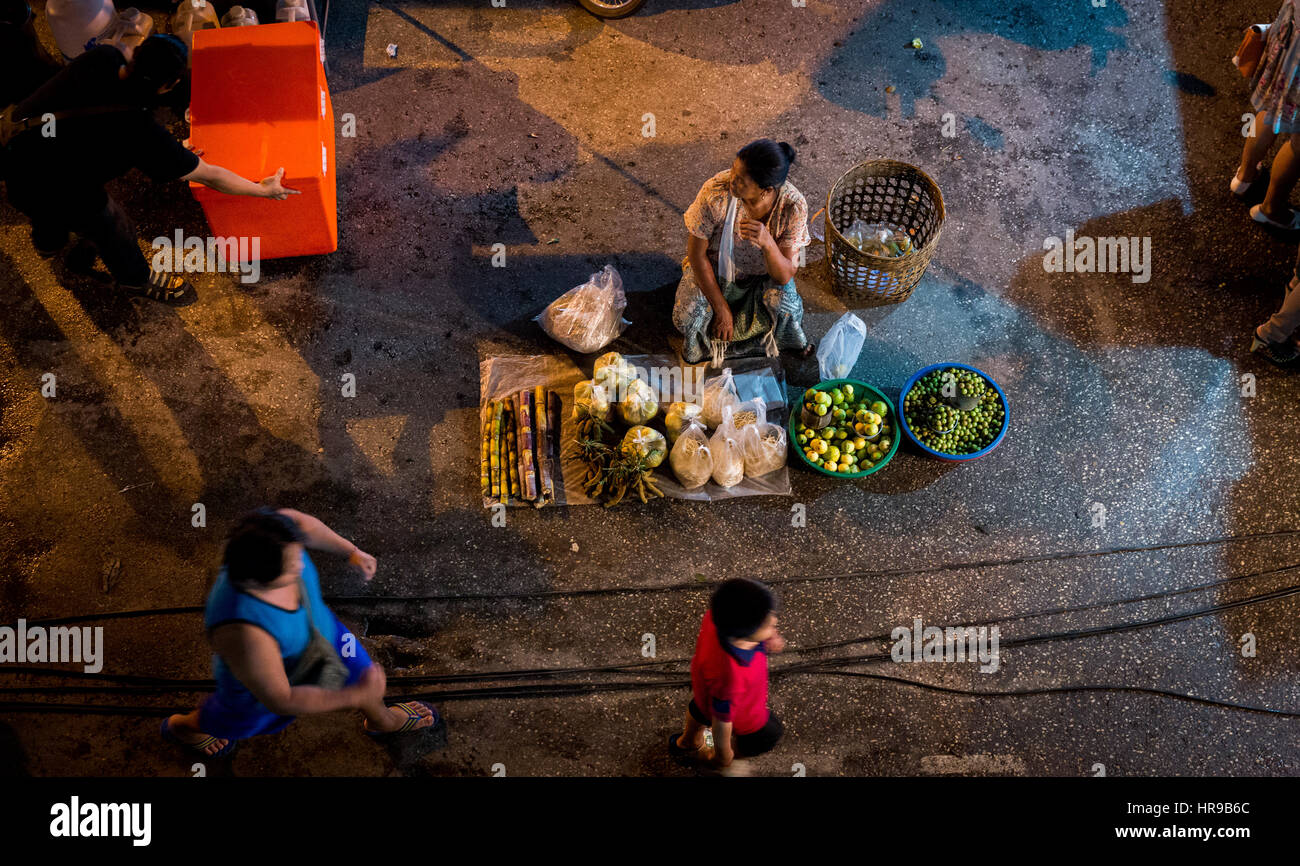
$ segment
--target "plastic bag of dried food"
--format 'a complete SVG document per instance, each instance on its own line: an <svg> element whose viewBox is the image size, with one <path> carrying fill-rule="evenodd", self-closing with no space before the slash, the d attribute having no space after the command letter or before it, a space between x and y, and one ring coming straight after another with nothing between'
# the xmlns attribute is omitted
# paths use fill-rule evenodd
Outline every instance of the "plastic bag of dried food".
<svg viewBox="0 0 1300 866"><path fill-rule="evenodd" d="M738 438L746 428L766 419L766 407L764 402L760 397L746 402L738 402L730 406L731 414L730 422Z"/></svg>
<svg viewBox="0 0 1300 866"><path fill-rule="evenodd" d="M638 425L629 429L621 444L622 453L634 458L644 459L647 467L652 469L658 467L663 461L667 452L667 445L664 435L653 429L642 425Z"/></svg>
<svg viewBox="0 0 1300 866"><path fill-rule="evenodd" d="M698 421L702 424L701 418L703 409L699 404L684 402L672 402L665 414L664 423L669 442L675 442L687 425L693 421Z"/></svg>
<svg viewBox="0 0 1300 866"><path fill-rule="evenodd" d="M625 399L625 392L637 377L636 368L620 354L616 352L609 352L596 359L593 369L593 380L604 387L612 402L619 402Z"/></svg>
<svg viewBox="0 0 1300 866"><path fill-rule="evenodd" d="M732 407L728 405L722 409L723 419L710 441L710 449L713 462L713 480L721 487L728 488L737 485L744 477L744 457L737 432L731 421Z"/></svg>
<svg viewBox="0 0 1300 866"><path fill-rule="evenodd" d="M744 463L744 472L747 477L758 477L780 469L786 465L787 439L785 429L779 425L767 422L765 408L761 399L756 399L759 409L758 420L739 429L739 434Z"/></svg>
<svg viewBox="0 0 1300 866"><path fill-rule="evenodd" d="M725 368L721 375L705 382L703 394L703 407L702 418L707 427L716 429L723 421L723 409L739 402L739 398L731 368Z"/></svg>
<svg viewBox="0 0 1300 866"><path fill-rule="evenodd" d="M817 355L821 379L841 379L847 377L856 363L861 352L866 337L866 326L859 317L848 311L833 324L819 345Z"/></svg>
<svg viewBox="0 0 1300 866"><path fill-rule="evenodd" d="M624 423L630 426L647 424L658 412L658 403L657 396L649 385L641 379L634 379L626 389L622 399L618 404L620 413Z"/></svg>
<svg viewBox="0 0 1300 866"><path fill-rule="evenodd" d="M601 271L591 275L587 282L570 290L555 300L535 319L549 336L577 352L592 353L601 349L621 334L630 323L621 316L627 304L621 278L613 265L606 265Z"/></svg>
<svg viewBox="0 0 1300 866"><path fill-rule="evenodd" d="M696 489L707 483L713 473L711 450L706 430L701 422L693 420L687 422L678 436L669 456L670 465L677 479L685 489Z"/></svg>
<svg viewBox="0 0 1300 866"><path fill-rule="evenodd" d="M586 417L594 418L600 421L608 421L610 414L610 404L607 392L604 387L592 381L581 381L575 385L572 417L576 420Z"/></svg>

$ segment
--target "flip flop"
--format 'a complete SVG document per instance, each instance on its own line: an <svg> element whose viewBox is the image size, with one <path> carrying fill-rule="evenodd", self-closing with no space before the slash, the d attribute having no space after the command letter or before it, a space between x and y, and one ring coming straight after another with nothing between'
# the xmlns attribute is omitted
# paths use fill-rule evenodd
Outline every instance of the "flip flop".
<svg viewBox="0 0 1300 866"><path fill-rule="evenodd" d="M159 302L175 306L185 306L194 301L197 295L193 285L187 280L169 273L154 272L146 283L140 286L118 283L118 288L130 294L140 295Z"/></svg>
<svg viewBox="0 0 1300 866"><path fill-rule="evenodd" d="M1249 210L1252 220L1279 230L1291 232L1300 231L1300 211L1292 211L1289 223L1282 223L1267 216L1262 210L1262 205L1255 205Z"/></svg>
<svg viewBox="0 0 1300 866"><path fill-rule="evenodd" d="M393 731L383 732L371 731L363 722L363 728L368 735L375 738L387 738L396 735L413 731L418 732L429 731L437 728L442 720L438 710L430 703L423 701L413 701L395 704L390 706L400 709L406 713L407 717L402 726ZM415 708L420 705L427 707L432 713L432 723L419 728L415 727L423 718Z"/></svg>
<svg viewBox="0 0 1300 866"><path fill-rule="evenodd" d="M238 740L228 739L226 746L214 753L206 753L205 748L223 738L204 735L204 739L198 743L188 743L172 732L168 723L168 718L163 718L160 731L163 739L172 744L181 746L195 751L205 758L221 758L231 756L238 746Z"/></svg>

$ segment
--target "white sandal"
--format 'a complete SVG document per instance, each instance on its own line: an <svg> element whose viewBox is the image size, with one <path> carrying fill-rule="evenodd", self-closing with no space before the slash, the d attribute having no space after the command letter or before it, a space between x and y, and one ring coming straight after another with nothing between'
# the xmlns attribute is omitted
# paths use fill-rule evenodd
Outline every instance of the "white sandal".
<svg viewBox="0 0 1300 866"><path fill-rule="evenodd" d="M1245 197L1255 182L1255 181L1248 182L1240 180L1238 176L1239 169L1233 176L1230 182L1230 190L1232 194L1238 197ZM1256 167L1258 172L1262 173L1264 166L1264 162L1260 161ZM1259 180L1259 175L1257 174L1256 180Z"/></svg>
<svg viewBox="0 0 1300 866"><path fill-rule="evenodd" d="M1296 231L1300 231L1300 212L1292 210L1289 223L1283 223L1273 219L1264 214L1262 210L1262 206L1257 204L1250 209L1251 218L1255 221L1279 230L1292 232Z"/></svg>

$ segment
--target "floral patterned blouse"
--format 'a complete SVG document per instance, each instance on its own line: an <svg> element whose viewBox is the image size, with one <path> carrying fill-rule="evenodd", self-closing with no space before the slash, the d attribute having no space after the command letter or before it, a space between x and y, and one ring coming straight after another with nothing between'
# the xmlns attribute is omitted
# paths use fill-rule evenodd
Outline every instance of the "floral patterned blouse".
<svg viewBox="0 0 1300 866"><path fill-rule="evenodd" d="M685 227L692 236L708 240L708 258L715 268L730 195L731 169L726 169L706 181L684 216ZM769 232L779 246L796 252L811 243L807 223L808 215L807 204L802 194L787 180L778 191L777 200L765 221ZM760 276L767 273L766 263L761 250L736 233L734 260L737 276ZM737 214L737 228L745 210L742 203ZM683 268L690 266L688 258L683 258Z"/></svg>

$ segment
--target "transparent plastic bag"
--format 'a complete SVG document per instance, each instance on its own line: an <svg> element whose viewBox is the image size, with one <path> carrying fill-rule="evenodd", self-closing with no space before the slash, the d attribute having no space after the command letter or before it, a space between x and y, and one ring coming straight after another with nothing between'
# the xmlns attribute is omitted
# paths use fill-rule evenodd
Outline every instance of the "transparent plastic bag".
<svg viewBox="0 0 1300 866"><path fill-rule="evenodd" d="M626 307L626 299L620 275L612 265L606 265L602 270L591 275L586 283L572 288L554 301L535 319L549 336L575 351L588 354L598 351L618 337L631 324L621 316Z"/></svg>
<svg viewBox="0 0 1300 866"><path fill-rule="evenodd" d="M707 433L703 425L697 421L688 421L679 435L670 453L669 463L678 481L686 490L701 488L712 477L713 471L711 451Z"/></svg>
<svg viewBox="0 0 1300 866"><path fill-rule="evenodd" d="M610 416L610 409L611 405L606 391L604 387L592 381L582 381L575 384L572 416L575 421L585 417L590 417L602 421L607 421Z"/></svg>
<svg viewBox="0 0 1300 866"><path fill-rule="evenodd" d="M275 11L275 21L280 22L311 21L310 13L305 0L277 0Z"/></svg>
<svg viewBox="0 0 1300 866"><path fill-rule="evenodd" d="M735 196L730 196L719 247L718 260L718 275L721 285L735 282L734 245L735 241L735 225L737 216L738 200Z"/></svg>
<svg viewBox="0 0 1300 866"><path fill-rule="evenodd" d="M87 48L102 45L116 45L129 57L135 48L139 46L153 31L154 23L152 17L132 6L118 12L103 31L87 44Z"/></svg>
<svg viewBox="0 0 1300 866"><path fill-rule="evenodd" d="M729 488L739 484L744 477L744 455L739 440L739 436L732 422L732 406L728 405L722 408L723 419L710 441L710 449L713 462L713 479L720 487Z"/></svg>
<svg viewBox="0 0 1300 866"><path fill-rule="evenodd" d="M633 380L625 390L623 398L618 404L620 415L624 423L630 426L647 424L658 412L658 403L657 396L652 388L645 382L638 378Z"/></svg>
<svg viewBox="0 0 1300 866"><path fill-rule="evenodd" d="M695 403L681 402L672 402L665 414L664 423L669 441L674 442L692 421L702 424L702 406Z"/></svg>
<svg viewBox="0 0 1300 866"><path fill-rule="evenodd" d="M723 420L723 409L739 402L739 398L731 368L725 368L721 375L705 382L703 396L703 422L710 428L718 428Z"/></svg>
<svg viewBox="0 0 1300 866"><path fill-rule="evenodd" d="M624 399L631 383L637 379L637 369L618 352L609 352L596 359L593 368L593 381L603 386L613 403Z"/></svg>
<svg viewBox="0 0 1300 866"><path fill-rule="evenodd" d="M856 219L844 234L845 239L862 252L872 255L891 258L900 257L913 251L912 239L905 231L894 229L882 223L868 223L861 219Z"/></svg>
<svg viewBox="0 0 1300 866"><path fill-rule="evenodd" d="M866 334L866 327L860 318L850 312L845 314L833 324L823 339L817 351L820 375L823 380L844 378L849 375L857 361L864 343Z"/></svg>
<svg viewBox="0 0 1300 866"><path fill-rule="evenodd" d="M759 477L778 470L786 465L787 447L787 437L785 429L781 426L767 421L765 407L761 398L755 401L759 408L758 421L738 429L744 464L744 474L748 477Z"/></svg>
<svg viewBox="0 0 1300 866"><path fill-rule="evenodd" d="M193 33L198 30L219 28L219 20L214 8L205 0L181 0L171 19L171 27L172 33L182 39L190 50L191 63L193 55Z"/></svg>
<svg viewBox="0 0 1300 866"><path fill-rule="evenodd" d="M256 12L251 8L236 5L231 7L222 18L220 22L221 27L250 26L257 25L259 21Z"/></svg>

